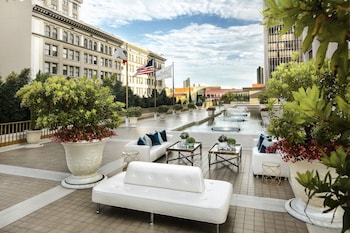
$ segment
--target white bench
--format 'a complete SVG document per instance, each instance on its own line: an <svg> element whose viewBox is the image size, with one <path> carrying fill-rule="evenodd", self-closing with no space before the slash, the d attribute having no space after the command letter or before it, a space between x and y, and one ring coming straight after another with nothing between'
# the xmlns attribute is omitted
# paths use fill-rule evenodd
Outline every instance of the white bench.
<svg viewBox="0 0 350 233"><path fill-rule="evenodd" d="M93 188L92 193L92 201L97 203L97 213L100 213L100 204L137 210L151 213L151 225L153 221L154 214L158 214L199 221L203 222L212 223L217 225L217 232L219 232L219 225L225 222L227 218L233 190L233 185L225 181L206 179L203 178L202 170L198 167L179 165L134 161L129 164L127 171L118 174L100 183Z"/></svg>

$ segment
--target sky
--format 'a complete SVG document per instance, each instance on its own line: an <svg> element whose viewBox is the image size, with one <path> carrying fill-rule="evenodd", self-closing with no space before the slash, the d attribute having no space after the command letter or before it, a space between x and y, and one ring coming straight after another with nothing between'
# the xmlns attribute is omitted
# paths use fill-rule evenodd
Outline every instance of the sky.
<svg viewBox="0 0 350 233"><path fill-rule="evenodd" d="M262 0L146 0L130 0L126 1L118 0L84 0L81 6L81 20L116 36L128 42L162 55L167 59L165 66L174 65L174 79L175 87L183 87L183 81L190 77L191 85L212 86L220 86L224 88L234 88L251 87L256 81L257 68L264 65L264 51L262 17ZM172 89L172 79L166 79L166 85Z"/></svg>

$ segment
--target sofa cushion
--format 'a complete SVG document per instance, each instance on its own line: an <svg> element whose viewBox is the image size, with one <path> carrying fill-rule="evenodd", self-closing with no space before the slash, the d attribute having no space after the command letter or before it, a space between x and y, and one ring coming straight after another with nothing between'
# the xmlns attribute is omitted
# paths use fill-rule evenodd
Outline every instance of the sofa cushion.
<svg viewBox="0 0 350 233"><path fill-rule="evenodd" d="M273 143L273 142L271 138L265 138L261 144L259 151L261 153L266 153L266 149L270 147Z"/></svg>
<svg viewBox="0 0 350 233"><path fill-rule="evenodd" d="M269 136L264 134L260 134L257 145L258 150L260 150L260 148L264 140L264 139L269 138Z"/></svg>
<svg viewBox="0 0 350 233"><path fill-rule="evenodd" d="M162 139L164 142L168 140L167 139L166 130L163 130L159 132L162 138Z"/></svg>
<svg viewBox="0 0 350 233"><path fill-rule="evenodd" d="M150 163L138 161L134 161L129 164L127 170L126 177L125 175L124 183L138 185L154 187L177 190L189 192L196 192L200 193L204 191L204 180L203 176L202 171L199 167L169 164L157 163Z"/></svg>
<svg viewBox="0 0 350 233"><path fill-rule="evenodd" d="M152 141L150 137L146 134L146 136L145 134L143 138L145 139L147 147L148 146L152 146Z"/></svg>
<svg viewBox="0 0 350 233"><path fill-rule="evenodd" d="M138 142L137 140L137 145L147 145L147 144L146 140L142 137L139 137Z"/></svg>
<svg viewBox="0 0 350 233"><path fill-rule="evenodd" d="M151 140L152 142L152 146L158 145L162 144L161 143L159 140L158 132L157 132L153 134L150 133L146 134Z"/></svg>

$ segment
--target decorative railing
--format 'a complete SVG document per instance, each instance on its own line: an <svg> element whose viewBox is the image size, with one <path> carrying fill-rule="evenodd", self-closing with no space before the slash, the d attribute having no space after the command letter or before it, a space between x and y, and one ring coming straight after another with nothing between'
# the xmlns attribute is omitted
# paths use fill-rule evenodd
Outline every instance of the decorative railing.
<svg viewBox="0 0 350 233"><path fill-rule="evenodd" d="M30 129L30 121L20 121L18 122L0 123L0 147L16 144L22 143L26 141L26 135L25 131L29 129ZM41 132L41 138L46 138L50 136L54 131L47 129L42 129Z"/></svg>

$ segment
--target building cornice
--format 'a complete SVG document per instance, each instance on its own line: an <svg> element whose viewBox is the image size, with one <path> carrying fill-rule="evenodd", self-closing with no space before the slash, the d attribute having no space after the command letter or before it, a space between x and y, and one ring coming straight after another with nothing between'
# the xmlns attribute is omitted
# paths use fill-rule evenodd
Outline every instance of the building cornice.
<svg viewBox="0 0 350 233"><path fill-rule="evenodd" d="M33 12L55 20L56 21L69 25L69 26L86 32L92 34L90 35L95 35L101 38L109 41L119 45L122 45L125 41L104 32L88 25L81 23L73 19L64 16L44 7L38 5L34 5L32 10Z"/></svg>

